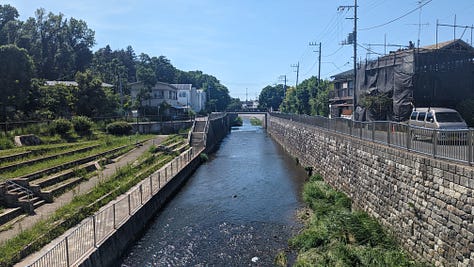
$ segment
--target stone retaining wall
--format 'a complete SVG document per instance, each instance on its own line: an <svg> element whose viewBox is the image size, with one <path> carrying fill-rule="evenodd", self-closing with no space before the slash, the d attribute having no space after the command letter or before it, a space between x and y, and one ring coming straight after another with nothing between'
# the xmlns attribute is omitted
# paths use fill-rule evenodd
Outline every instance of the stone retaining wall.
<svg viewBox="0 0 474 267"><path fill-rule="evenodd" d="M474 182L474 168L428 157L408 151L350 137L289 120L269 116L267 129L270 135L304 166L311 166L324 177L325 181L337 189L344 192L352 199L354 207L368 212L391 230L408 252L417 258L426 260L437 266L474 266L474 200L473 196Z"/></svg>

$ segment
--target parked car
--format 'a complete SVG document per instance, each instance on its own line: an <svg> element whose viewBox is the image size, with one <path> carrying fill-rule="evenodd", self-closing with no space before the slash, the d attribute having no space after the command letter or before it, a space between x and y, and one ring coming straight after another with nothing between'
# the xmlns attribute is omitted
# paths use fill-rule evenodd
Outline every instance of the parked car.
<svg viewBox="0 0 474 267"><path fill-rule="evenodd" d="M413 135L412 134L413 139L427 139L432 140L435 132L439 132L437 137L438 141L466 141L468 131L468 127L466 123L459 113L454 109L434 107L429 108L417 108L412 111L409 121L409 126L414 126Z"/></svg>

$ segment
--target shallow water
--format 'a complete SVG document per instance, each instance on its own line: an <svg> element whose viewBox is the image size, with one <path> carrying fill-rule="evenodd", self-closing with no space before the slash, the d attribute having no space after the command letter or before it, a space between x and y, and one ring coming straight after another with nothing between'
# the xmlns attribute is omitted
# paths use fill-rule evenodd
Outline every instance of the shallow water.
<svg viewBox="0 0 474 267"><path fill-rule="evenodd" d="M300 193L306 174L266 133L261 127L251 126L248 120L244 120L244 126L235 128L223 141L218 151L209 157L209 161L200 167L176 196L160 211L141 239L133 245L123 259L121 266L272 266L276 255L281 251L288 251L287 241L301 226L296 222L295 213L302 204Z"/></svg>

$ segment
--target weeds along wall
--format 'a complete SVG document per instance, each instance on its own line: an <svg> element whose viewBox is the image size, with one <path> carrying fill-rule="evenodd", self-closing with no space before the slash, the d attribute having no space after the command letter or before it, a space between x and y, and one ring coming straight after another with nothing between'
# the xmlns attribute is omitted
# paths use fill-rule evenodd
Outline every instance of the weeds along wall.
<svg viewBox="0 0 474 267"><path fill-rule="evenodd" d="M269 116L267 131L280 144L304 167L311 166L322 175L327 182L336 189L345 192L352 200L354 208L364 210L376 218L391 231L405 249L416 258L425 260L437 266L474 266L474 200L473 196L474 182L474 167L459 165L413 153L408 151L349 137L301 123L275 117Z"/></svg>

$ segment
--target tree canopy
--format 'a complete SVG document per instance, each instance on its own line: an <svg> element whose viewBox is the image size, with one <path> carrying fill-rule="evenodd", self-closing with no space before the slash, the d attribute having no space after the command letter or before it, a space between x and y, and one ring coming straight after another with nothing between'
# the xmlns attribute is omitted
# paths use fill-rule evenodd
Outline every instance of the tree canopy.
<svg viewBox="0 0 474 267"><path fill-rule="evenodd" d="M329 112L329 98L328 94L331 87L331 82L324 80L319 80L319 84L317 78L314 76L303 81L297 88L291 86L287 91L285 97L280 106L280 110L283 112L300 114L315 115L328 116Z"/></svg>
<svg viewBox="0 0 474 267"><path fill-rule="evenodd" d="M133 103L127 102L121 105L117 102L127 101L129 92L128 83L142 81L150 89L157 81L169 83L191 83L194 87L204 89L208 97L207 111L224 111L231 102L229 91L217 78L198 70L192 71L185 71L177 69L166 56L151 56L141 52L138 57L131 45L121 49L114 50L108 45L93 52L92 48L95 44L95 32L82 20L74 18L67 18L62 14L47 13L45 9L37 9L33 17L29 17L26 21L19 20L19 13L15 7L7 4L0 6L0 31L1 61L0 86L2 91L0 101L3 120L36 118L36 119L75 115L100 116L115 115L120 107L131 108ZM44 86L44 80L69 81L77 80L79 86L75 90L63 85ZM103 82L113 85L113 88L103 88L99 85ZM35 86L31 86L33 79Z"/></svg>
<svg viewBox="0 0 474 267"><path fill-rule="evenodd" d="M284 85L280 84L273 86L267 86L263 88L259 96L259 108L264 109L269 109L278 110L284 98L285 94L285 90Z"/></svg>
<svg viewBox="0 0 474 267"><path fill-rule="evenodd" d="M31 81L33 72L33 62L25 49L21 49L14 45L5 45L0 47L0 97L0 103L2 108L1 113L1 117L4 121L8 119L13 119L17 110L24 110L27 103L28 96L31 85Z"/></svg>

